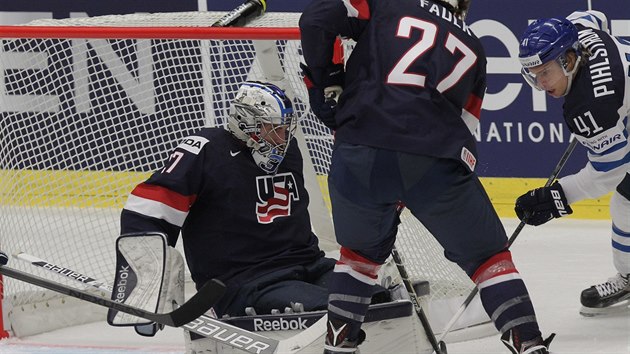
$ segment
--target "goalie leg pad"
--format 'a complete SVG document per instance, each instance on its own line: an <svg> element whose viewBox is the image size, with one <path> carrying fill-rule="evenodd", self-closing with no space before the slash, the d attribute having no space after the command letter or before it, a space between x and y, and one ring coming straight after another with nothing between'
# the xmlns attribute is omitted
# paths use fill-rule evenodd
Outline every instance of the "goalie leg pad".
<svg viewBox="0 0 630 354"><path fill-rule="evenodd" d="M189 331L184 329L185 351L186 354L218 354L221 346L215 339L196 336Z"/></svg>
<svg viewBox="0 0 630 354"><path fill-rule="evenodd" d="M129 234L121 235L116 242L117 256L116 274L112 296L112 300L143 309L149 311L161 313L173 311L176 304L184 304L184 262L182 256L173 248L167 245L166 236L160 233L148 233L144 234ZM114 326L153 325L145 319L113 310L108 311L108 323ZM153 335L157 329L154 325L153 330L147 331L146 327L137 333L145 335Z"/></svg>

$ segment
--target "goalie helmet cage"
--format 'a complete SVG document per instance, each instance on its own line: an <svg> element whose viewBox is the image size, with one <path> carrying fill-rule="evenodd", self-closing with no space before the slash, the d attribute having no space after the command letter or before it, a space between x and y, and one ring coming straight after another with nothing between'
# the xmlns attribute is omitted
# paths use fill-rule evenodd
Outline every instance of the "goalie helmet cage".
<svg viewBox="0 0 630 354"><path fill-rule="evenodd" d="M61 20L40 20L21 26L0 27L0 245L6 253L27 252L50 262L111 283L115 266L115 241L119 233L119 214L129 192L162 165L171 150L186 136L205 126L225 126L229 103L244 80L265 80L279 84L293 97L302 132L298 137L305 160L305 175L312 202L310 209L314 229L320 238L333 244L326 182L332 146L332 135L310 112L307 93L301 79L299 64L302 60L297 25L299 14L267 13L244 28L208 28L224 13L204 12L179 13L117 15ZM6 329L16 336L24 336L105 318L105 313L91 305L68 299L21 282L5 278L3 309ZM437 300L454 299L457 307L474 286L464 272L443 258L443 250L423 226L405 211L397 243L411 279L430 281L429 304ZM72 286L74 282L25 263L11 260L12 267Z"/></svg>

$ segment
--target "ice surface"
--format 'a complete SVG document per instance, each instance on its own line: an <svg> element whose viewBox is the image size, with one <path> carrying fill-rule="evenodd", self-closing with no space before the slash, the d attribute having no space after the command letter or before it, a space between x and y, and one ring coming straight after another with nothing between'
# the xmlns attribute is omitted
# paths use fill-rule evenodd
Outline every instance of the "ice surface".
<svg viewBox="0 0 630 354"><path fill-rule="evenodd" d="M562 219L538 227L526 226L512 246L514 260L530 291L542 329L545 334L556 332L557 336L550 348L554 354L594 353L616 354L630 353L630 314L595 318L585 318L579 315L579 294L586 287L604 281L616 273L612 265L610 233L610 222ZM30 353L63 354L90 353L100 354L107 353L184 353L182 330L168 328L150 339L136 335L132 328L115 328L103 323L93 323L20 339L14 338L0 341L0 353L14 354ZM449 354L479 354L508 353L496 336L461 343L447 343ZM519 221L505 218L506 229L510 235Z"/></svg>

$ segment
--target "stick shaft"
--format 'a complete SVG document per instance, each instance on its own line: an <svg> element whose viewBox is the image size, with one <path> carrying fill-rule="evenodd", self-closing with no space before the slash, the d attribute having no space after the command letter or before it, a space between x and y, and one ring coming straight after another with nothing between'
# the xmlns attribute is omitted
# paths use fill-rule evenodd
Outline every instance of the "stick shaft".
<svg viewBox="0 0 630 354"><path fill-rule="evenodd" d="M408 274L396 247L393 248L391 253L404 284L414 306L415 311L426 333L428 339L434 351L439 354L442 354L437 340L430 324L422 307L419 302L418 298L412 283L408 276Z"/></svg>
<svg viewBox="0 0 630 354"><path fill-rule="evenodd" d="M448 334L477 294L479 289L475 286L458 310L447 324L442 332L438 341L443 340ZM577 139L573 139L568 146L549 177L544 186L549 187L557 178L562 169L571 155L577 144ZM521 221L511 236L508 241L508 248L512 245L526 224L526 221Z"/></svg>
<svg viewBox="0 0 630 354"><path fill-rule="evenodd" d="M19 252L13 256L18 259L26 262L54 273L71 279L86 285L111 293L113 288L105 282L80 273L70 269L49 262L29 254L23 252Z"/></svg>
<svg viewBox="0 0 630 354"><path fill-rule="evenodd" d="M0 266L0 273L15 279L48 289L59 293L73 297L105 307L113 309L166 325L174 327L178 327L192 321L201 315L211 307L224 293L225 287L220 281L212 280L205 286L189 301L185 303L178 309L169 313L160 314L155 313L114 301L46 279L4 266Z"/></svg>

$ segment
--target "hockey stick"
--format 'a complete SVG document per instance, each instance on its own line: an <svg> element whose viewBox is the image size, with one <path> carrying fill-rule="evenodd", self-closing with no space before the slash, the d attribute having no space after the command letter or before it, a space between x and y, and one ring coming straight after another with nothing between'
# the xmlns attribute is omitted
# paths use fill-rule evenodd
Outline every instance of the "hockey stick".
<svg viewBox="0 0 630 354"><path fill-rule="evenodd" d="M391 252L392 257L403 281L403 283L409 295L414 307L416 313L425 331L425 333L435 353L440 354L447 354L446 344L442 341L438 341L435 335L423 309L419 302L417 294L409 277L401 257L395 245L394 245ZM405 208L404 204L399 203L396 208L396 213L400 216Z"/></svg>
<svg viewBox="0 0 630 354"><path fill-rule="evenodd" d="M30 263L30 264L44 269L79 282L85 285L91 286L97 289L105 291L111 294L113 290L112 286L109 285L104 282L79 273L70 269L53 264L41 259L23 252L14 253L14 257L20 260Z"/></svg>
<svg viewBox="0 0 630 354"><path fill-rule="evenodd" d="M46 279L4 266L0 266L0 274L53 291L102 306L147 319L155 322L174 327L179 327L192 321L204 313L215 303L219 300L225 291L225 285L221 282L214 279L208 282L188 301L183 304L177 309L168 313L156 313L130 306L80 290Z"/></svg>
<svg viewBox="0 0 630 354"><path fill-rule="evenodd" d="M211 26L216 27L241 27L247 24L247 23L263 14L266 10L266 0L248 0L219 19Z"/></svg>
<svg viewBox="0 0 630 354"><path fill-rule="evenodd" d="M223 322L205 315L201 315L183 325L183 327L196 334L209 338L234 348L243 350L255 354L296 353L311 344L326 332L326 314L312 325L295 336L279 341ZM18 253L15 257L33 265L84 284L103 290L107 290L105 282L93 278L70 270L66 268L24 253ZM205 285L193 298L209 286ZM190 303L192 299L183 305L185 306ZM163 323L153 319L147 318L156 322ZM118 308L114 308L120 311L126 312ZM141 317L147 317L131 313ZM91 297L102 298L91 295ZM0 269L1 274L3 269ZM92 301L80 298L87 301ZM75 296L70 294L66 295Z"/></svg>
<svg viewBox="0 0 630 354"><path fill-rule="evenodd" d="M400 256L395 246L394 246L391 252L394 261L403 281L405 287L408 292L416 313L426 333L426 335L435 353L440 354L447 354L446 344L442 341L438 342L424 311L418 300L417 294L408 276L408 274ZM402 212L401 208L400 212Z"/></svg>
<svg viewBox="0 0 630 354"><path fill-rule="evenodd" d="M440 336L439 341L442 341L448 334L477 294L479 290L477 286L475 286L449 322L448 322ZM577 139L573 139L568 146L546 182L544 186L548 187L555 181L577 144ZM526 224L529 215L526 216L519 224L509 239L507 245L507 250L512 245Z"/></svg>

